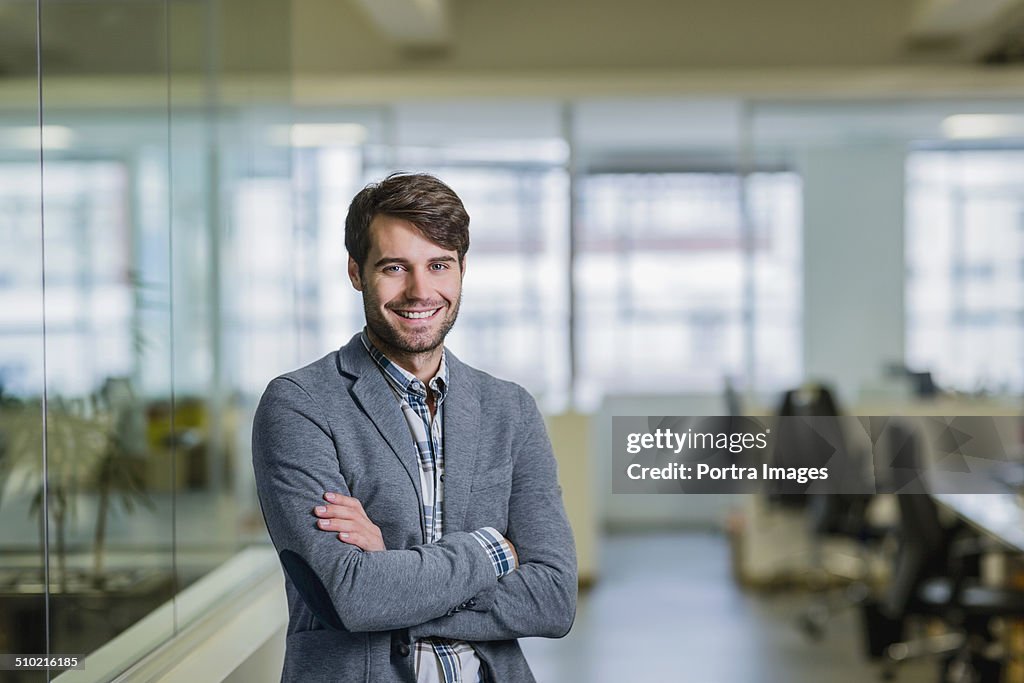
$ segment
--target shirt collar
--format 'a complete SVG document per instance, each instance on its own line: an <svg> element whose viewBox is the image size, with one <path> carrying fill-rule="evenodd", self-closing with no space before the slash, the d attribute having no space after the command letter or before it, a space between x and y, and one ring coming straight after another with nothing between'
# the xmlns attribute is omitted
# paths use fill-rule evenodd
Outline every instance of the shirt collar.
<svg viewBox="0 0 1024 683"><path fill-rule="evenodd" d="M378 349L374 346L364 328L360 335L361 340L368 353L380 369L388 383L397 391L403 394L410 394L426 398L426 389L421 380L389 359ZM445 351L442 346L441 359L437 373L430 379L429 384L439 403L444 399L448 389L448 370Z"/></svg>

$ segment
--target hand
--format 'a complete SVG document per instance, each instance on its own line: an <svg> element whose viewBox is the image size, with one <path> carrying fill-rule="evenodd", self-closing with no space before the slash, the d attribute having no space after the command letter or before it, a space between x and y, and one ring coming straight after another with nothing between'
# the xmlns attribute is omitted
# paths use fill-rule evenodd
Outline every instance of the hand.
<svg viewBox="0 0 1024 683"><path fill-rule="evenodd" d="M340 541L357 546L365 551L379 551L386 550L380 529L368 518L359 500L353 497L328 492L323 497L331 504L314 507L314 514L318 517L317 528L326 531L337 532Z"/></svg>
<svg viewBox="0 0 1024 683"><path fill-rule="evenodd" d="M512 555L514 559L514 568L518 568L519 564L518 554L512 542L506 537L505 541L508 545Z"/></svg>

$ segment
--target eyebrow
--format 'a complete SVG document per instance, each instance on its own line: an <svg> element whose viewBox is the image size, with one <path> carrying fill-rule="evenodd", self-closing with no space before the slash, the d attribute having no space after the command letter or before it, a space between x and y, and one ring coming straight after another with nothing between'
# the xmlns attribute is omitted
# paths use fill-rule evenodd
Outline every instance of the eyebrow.
<svg viewBox="0 0 1024 683"><path fill-rule="evenodd" d="M374 263L374 268L378 268L382 266L394 264L405 265L410 264L407 259L396 257L382 257ZM427 259L431 263L435 263L439 262L444 263L452 263L457 262L455 258L449 255L445 255Z"/></svg>

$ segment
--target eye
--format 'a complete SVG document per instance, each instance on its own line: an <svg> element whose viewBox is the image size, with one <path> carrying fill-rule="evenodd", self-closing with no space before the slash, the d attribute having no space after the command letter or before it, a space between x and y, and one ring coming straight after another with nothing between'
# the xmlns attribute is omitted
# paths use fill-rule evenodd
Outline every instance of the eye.
<svg viewBox="0 0 1024 683"><path fill-rule="evenodd" d="M403 268L401 265L394 264L388 265L383 267L382 271L386 273L395 273L400 272Z"/></svg>
<svg viewBox="0 0 1024 683"><path fill-rule="evenodd" d="M431 264L430 263L430 268L435 271L439 271L446 270L449 268L448 264L440 262L436 262Z"/></svg>

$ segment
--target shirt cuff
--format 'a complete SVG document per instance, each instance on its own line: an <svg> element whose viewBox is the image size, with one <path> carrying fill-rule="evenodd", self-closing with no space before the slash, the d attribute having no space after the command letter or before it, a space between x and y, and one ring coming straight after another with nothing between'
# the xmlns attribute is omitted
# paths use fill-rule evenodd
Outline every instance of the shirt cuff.
<svg viewBox="0 0 1024 683"><path fill-rule="evenodd" d="M510 546L507 540L493 528L485 527L471 532L471 533L486 551L492 562L496 576L499 579L515 570L516 562Z"/></svg>

